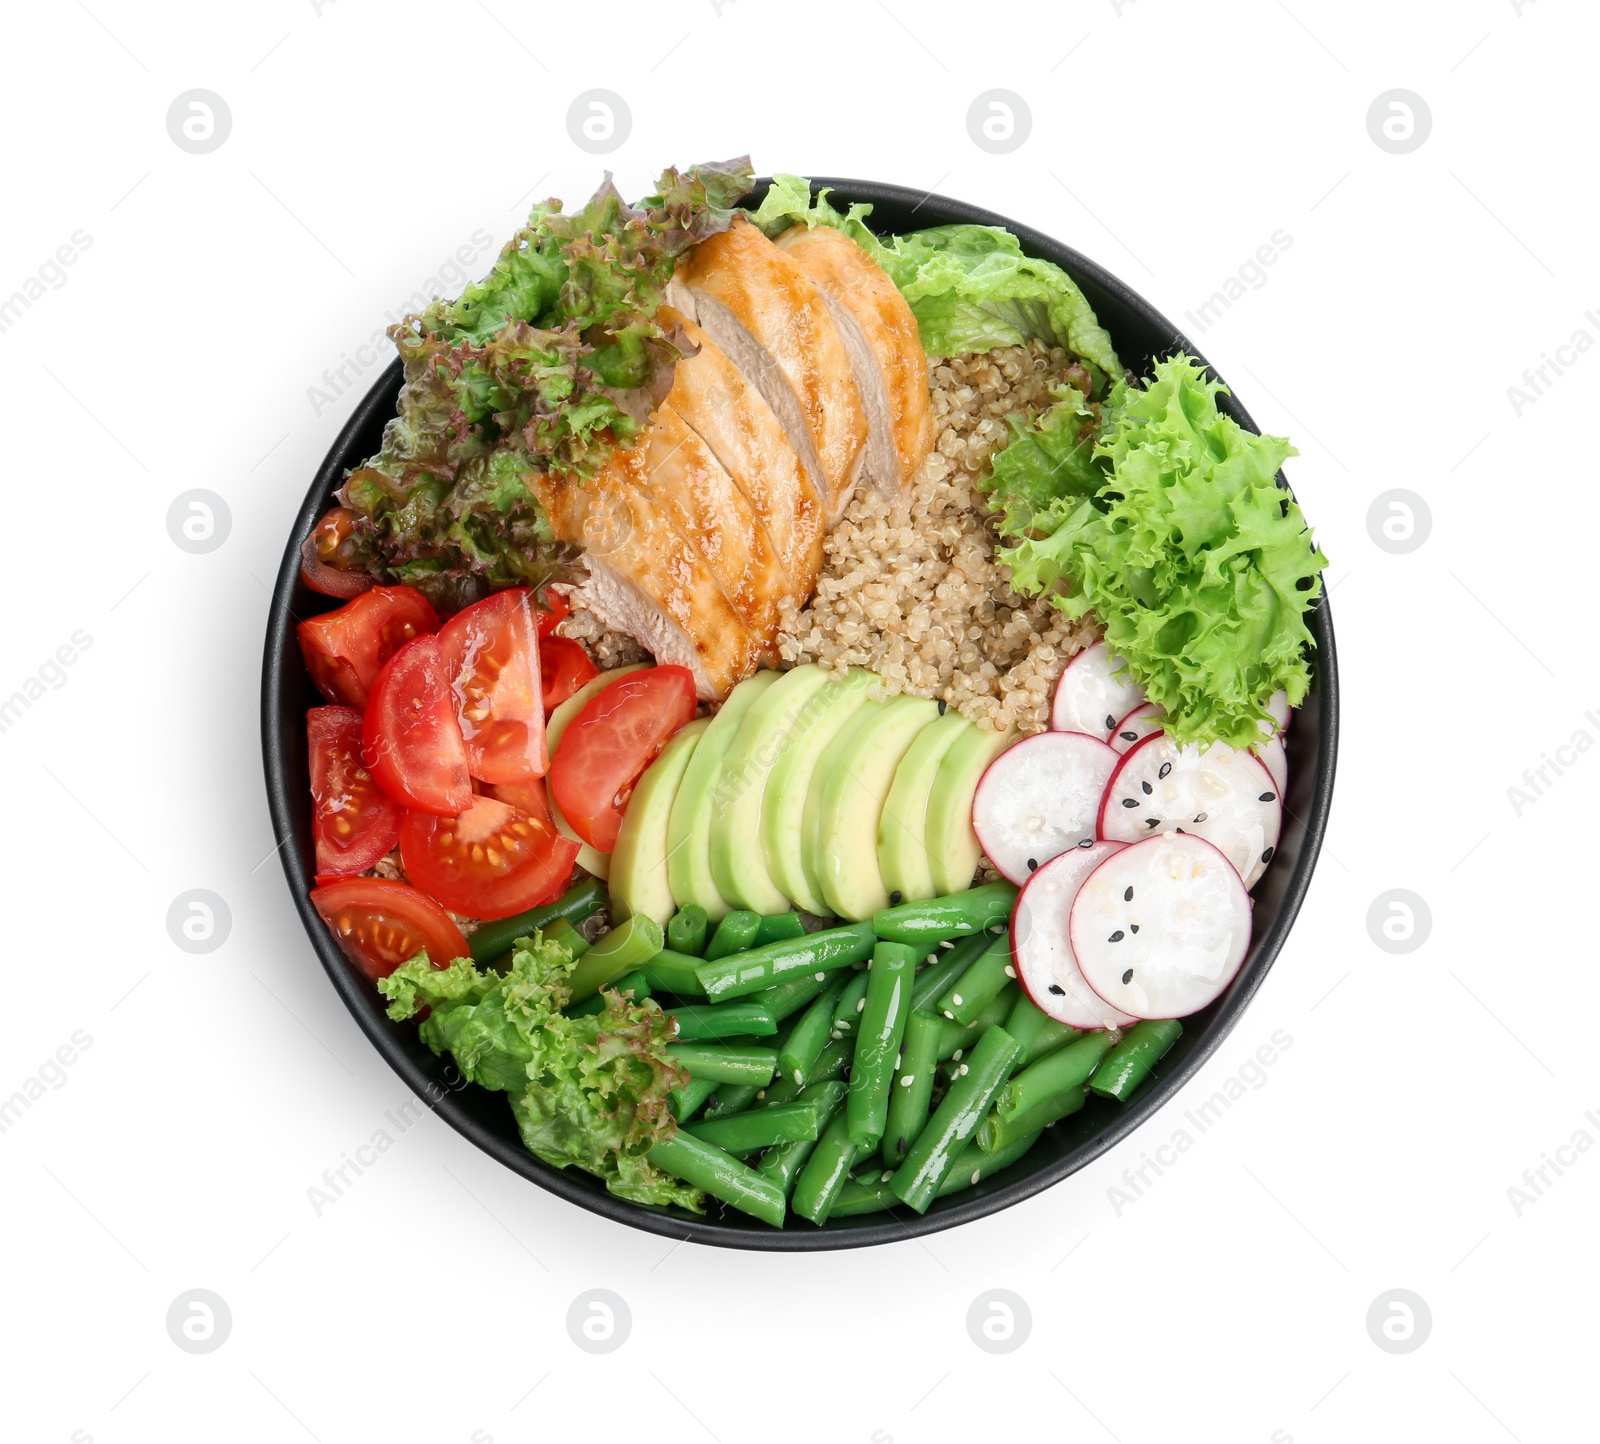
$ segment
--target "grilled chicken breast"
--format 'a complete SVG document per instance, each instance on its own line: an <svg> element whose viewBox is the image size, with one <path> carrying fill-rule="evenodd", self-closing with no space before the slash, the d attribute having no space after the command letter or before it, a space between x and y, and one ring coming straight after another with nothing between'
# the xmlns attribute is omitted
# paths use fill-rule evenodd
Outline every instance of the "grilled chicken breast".
<svg viewBox="0 0 1600 1444"><path fill-rule="evenodd" d="M679 261L668 295L669 304L695 321L747 376L770 405L825 502L830 525L842 515L860 473L868 427L848 354L821 294L802 267L741 216L726 231L706 239Z"/></svg>
<svg viewBox="0 0 1600 1444"><path fill-rule="evenodd" d="M799 263L821 292L849 355L868 427L864 464L865 479L891 498L904 495L915 472L932 448L934 434L926 359L914 314L897 287L867 253L844 233L831 227L796 225L779 237L776 246Z"/></svg>

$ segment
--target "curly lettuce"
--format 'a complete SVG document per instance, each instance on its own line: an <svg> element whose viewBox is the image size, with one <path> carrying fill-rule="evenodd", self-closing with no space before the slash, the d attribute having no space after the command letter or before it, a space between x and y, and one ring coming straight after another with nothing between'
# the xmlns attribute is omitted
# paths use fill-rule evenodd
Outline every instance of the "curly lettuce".
<svg viewBox="0 0 1600 1444"><path fill-rule="evenodd" d="M566 948L537 936L518 944L507 973L479 970L469 958L458 958L440 970L422 952L378 983L392 1019L406 1020L427 1009L418 1034L436 1054L450 1053L466 1078L488 1089L506 1093L525 1146L557 1169L575 1166L603 1179L611 1192L637 1203L704 1211L704 1194L663 1172L645 1157L651 1147L677 1133L667 1102L670 1091L687 1083L687 1075L665 1052L671 1025L659 1005L648 1001L636 1005L607 989L600 1013L584 1017L565 1016L573 958Z"/></svg>
<svg viewBox="0 0 1600 1444"><path fill-rule="evenodd" d="M1166 709L1165 728L1179 742L1225 741L1240 748L1259 741L1268 699L1281 687L1296 707L1310 688L1308 649L1314 644L1304 616L1320 594L1325 557L1314 543L1297 502L1275 480L1283 460L1297 453L1286 439L1246 432L1215 405L1223 386L1182 354L1157 363L1145 390L1119 385L1108 402L1103 432L1086 459L1083 449L1084 404L1069 396L997 458L991 501L1002 514L1002 529L1016 540L997 554L1012 570L1012 585L1021 595L1048 595L1051 603L1073 618L1093 613L1149 698Z"/></svg>

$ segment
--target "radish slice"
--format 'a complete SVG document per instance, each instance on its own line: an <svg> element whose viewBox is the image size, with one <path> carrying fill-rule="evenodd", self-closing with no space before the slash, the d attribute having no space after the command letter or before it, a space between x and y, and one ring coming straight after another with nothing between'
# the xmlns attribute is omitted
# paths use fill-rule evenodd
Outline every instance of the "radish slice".
<svg viewBox="0 0 1600 1444"><path fill-rule="evenodd" d="M1081 1029L1123 1027L1137 1020L1106 1003L1084 980L1072 948L1069 932L1070 911L1084 880L1105 860L1123 849L1123 843L1097 842L1086 848L1074 848L1040 867L1024 886L1015 903L1010 924L1013 960L1020 984L1036 1006L1054 1020Z"/></svg>
<svg viewBox="0 0 1600 1444"><path fill-rule="evenodd" d="M1238 751L1220 742L1203 748L1193 745L1180 746L1164 733L1148 737L1125 753L1108 785L1100 809L1097 834L1104 839L1132 842L1163 832L1200 836L1220 849L1250 888L1262 874L1276 849L1281 827L1281 804L1277 784L1264 764L1248 751Z"/></svg>
<svg viewBox="0 0 1600 1444"><path fill-rule="evenodd" d="M1274 782L1281 798L1287 787L1288 773L1288 763L1284 744L1281 734L1272 736L1267 742L1250 749L1252 754L1266 767Z"/></svg>
<svg viewBox="0 0 1600 1444"><path fill-rule="evenodd" d="M1175 833L1148 839L1123 849L1100 864L1081 884L1070 914L1069 930L1072 949L1085 981L1112 1006L1139 1018L1172 1018L1190 1015L1215 1000L1236 976L1251 939L1251 905L1239 875L1217 848L1195 836Z"/></svg>
<svg viewBox="0 0 1600 1444"><path fill-rule="evenodd" d="M1278 689L1268 701L1267 708L1276 722L1276 730L1281 735L1288 728L1292 713L1284 689ZM1263 723L1263 731L1268 730Z"/></svg>
<svg viewBox="0 0 1600 1444"><path fill-rule="evenodd" d="M1092 844L1096 837L1097 811L1119 757L1105 742L1076 731L1053 731L1030 736L1002 753L982 775L974 797L972 819L977 839L991 862L1010 881L1021 884L1043 863L1074 847Z"/></svg>
<svg viewBox="0 0 1600 1444"><path fill-rule="evenodd" d="M1144 738L1162 730L1162 719L1165 715L1165 709L1158 704L1145 701L1117 722L1108 740L1113 749L1120 754L1124 754Z"/></svg>
<svg viewBox="0 0 1600 1444"><path fill-rule="evenodd" d="M1124 659L1109 654L1104 642L1097 642L1072 658L1059 679L1053 702L1051 726L1054 730L1082 732L1103 741L1109 738L1117 722L1146 700L1143 690L1124 669Z"/></svg>

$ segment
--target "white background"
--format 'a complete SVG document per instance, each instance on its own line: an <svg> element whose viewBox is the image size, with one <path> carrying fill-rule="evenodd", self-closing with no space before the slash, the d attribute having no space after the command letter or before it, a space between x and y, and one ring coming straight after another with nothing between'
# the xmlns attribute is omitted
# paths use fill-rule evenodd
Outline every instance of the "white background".
<svg viewBox="0 0 1600 1444"><path fill-rule="evenodd" d="M1569 0L1368 0L1108 1L996 5L678 0L646 5L274 0L242 6L90 0L7 13L1 298L83 229L93 241L0 339L8 536L0 696L20 687L79 628L93 643L0 739L10 937L0 1097L21 1086L79 1029L93 1042L0 1139L5 1438L35 1441L502 1441L595 1436L674 1441L926 1441L1059 1436L1089 1441L1566 1440L1590 1436L1597 1150L1576 1153L1519 1212L1507 1190L1579 1130L1599 1143L1592 818L1600 759L1586 751L1519 813L1506 790L1579 730L1600 739L1593 650L1593 353L1517 411L1506 390L1581 327L1600 340L1593 198L1595 17ZM638 195L660 166L750 151L758 168L891 179L986 205L1061 237L1109 266L1175 319L1199 305L1281 227L1293 245L1198 342L1264 426L1299 443L1288 473L1328 555L1345 690L1339 788L1322 864L1296 930L1246 1017L1197 1081L1141 1134L1046 1194L988 1221L889 1249L788 1257L680 1247L574 1209L498 1167L429 1115L318 1218L306 1193L406 1097L337 1001L305 941L273 854L257 744L258 675L269 583L309 476L376 367L320 415L310 392L481 227L500 244L537 194L583 200L607 164ZM1256 1085L1131 1205L1108 1191L1242 1068ZM592 1287L622 1295L634 1322L622 1350L597 1359L568 1339L567 1306ZM167 905L192 887L226 899L233 931L220 951L192 957L168 941ZM627 98L632 138L602 160L568 138L567 105L592 86ZM990 156L968 139L967 106L992 87L1025 97L1033 132L1013 154ZM224 496L233 522L221 549L190 556L168 539L168 504L196 486ZM222 1348L196 1357L168 1338L168 1304L195 1287L220 1294L234 1321ZM220 149L193 156L168 138L167 107L192 87L224 96L233 126ZM1397 86L1426 98L1433 130L1420 149L1394 156L1369 137L1368 106ZM1433 1320L1422 1348L1393 1356L1368 1337L1368 1306L1397 1287L1422 1296ZM1032 1336L1004 1357L973 1345L967 1308L994 1287L1028 1301ZM1391 555L1368 532L1373 499L1399 486L1425 497L1433 523L1422 547ZM1374 945L1367 909L1393 887L1427 900L1432 935L1403 957ZM1248 1064L1276 1029L1293 1039L1269 1069Z"/></svg>

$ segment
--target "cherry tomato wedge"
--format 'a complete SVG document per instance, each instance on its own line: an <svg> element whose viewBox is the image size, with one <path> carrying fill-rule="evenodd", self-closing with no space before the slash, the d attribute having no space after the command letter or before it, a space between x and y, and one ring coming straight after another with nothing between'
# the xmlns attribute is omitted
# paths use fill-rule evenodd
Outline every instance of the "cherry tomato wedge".
<svg viewBox="0 0 1600 1444"><path fill-rule="evenodd" d="M362 716L356 709L339 706L311 708L306 715L310 779L313 800L313 830L318 883L364 872L394 849L406 810L385 793L362 762Z"/></svg>
<svg viewBox="0 0 1600 1444"><path fill-rule="evenodd" d="M429 813L454 816L471 805L473 798L465 745L456 718L446 669L436 637L424 634L401 647L379 672L363 721L363 760L384 791L407 807Z"/></svg>
<svg viewBox="0 0 1600 1444"><path fill-rule="evenodd" d="M547 589L545 609L536 612L539 636L542 639L553 634L556 628L571 612L571 604L569 596L565 593Z"/></svg>
<svg viewBox="0 0 1600 1444"><path fill-rule="evenodd" d="M439 619L431 605L414 588L402 587L373 587L339 609L300 623L297 632L307 668L320 690L330 701L363 709L381 669L397 650L417 636L438 631Z"/></svg>
<svg viewBox="0 0 1600 1444"><path fill-rule="evenodd" d="M696 716L696 690L693 675L683 666L664 665L630 673L616 680L591 698L568 726L551 766L549 778L552 796L575 832L600 852L610 852L616 843L626 805L637 780L674 734Z"/></svg>
<svg viewBox="0 0 1600 1444"><path fill-rule="evenodd" d="M309 897L349 960L373 981L388 975L423 949L436 966L443 967L455 958L469 955L468 943L458 927L438 904L405 882L359 877L341 879L314 889Z"/></svg>
<svg viewBox="0 0 1600 1444"><path fill-rule="evenodd" d="M546 786L542 779L532 779L524 781L484 785L480 790L483 794L496 799L531 815L547 826L553 826Z"/></svg>
<svg viewBox="0 0 1600 1444"><path fill-rule="evenodd" d="M450 819L411 811L401 828L400 845L405 872L414 885L451 911L483 919L505 918L550 900L565 889L579 850L578 845L535 817L494 798L478 795L462 815Z"/></svg>
<svg viewBox="0 0 1600 1444"><path fill-rule="evenodd" d="M547 715L599 673L585 650L577 643L567 638L551 636L542 641L539 648L543 701Z"/></svg>
<svg viewBox="0 0 1600 1444"><path fill-rule="evenodd" d="M334 507L316 523L301 548L301 575L307 585L317 592L345 600L354 598L375 585L375 579L366 572L345 568L347 543L356 514L348 508Z"/></svg>
<svg viewBox="0 0 1600 1444"><path fill-rule="evenodd" d="M455 714L464 739L471 776L486 782L507 782L542 777L547 769L537 627L529 590L514 587L497 593L457 613L439 630L438 641L454 699Z"/></svg>

